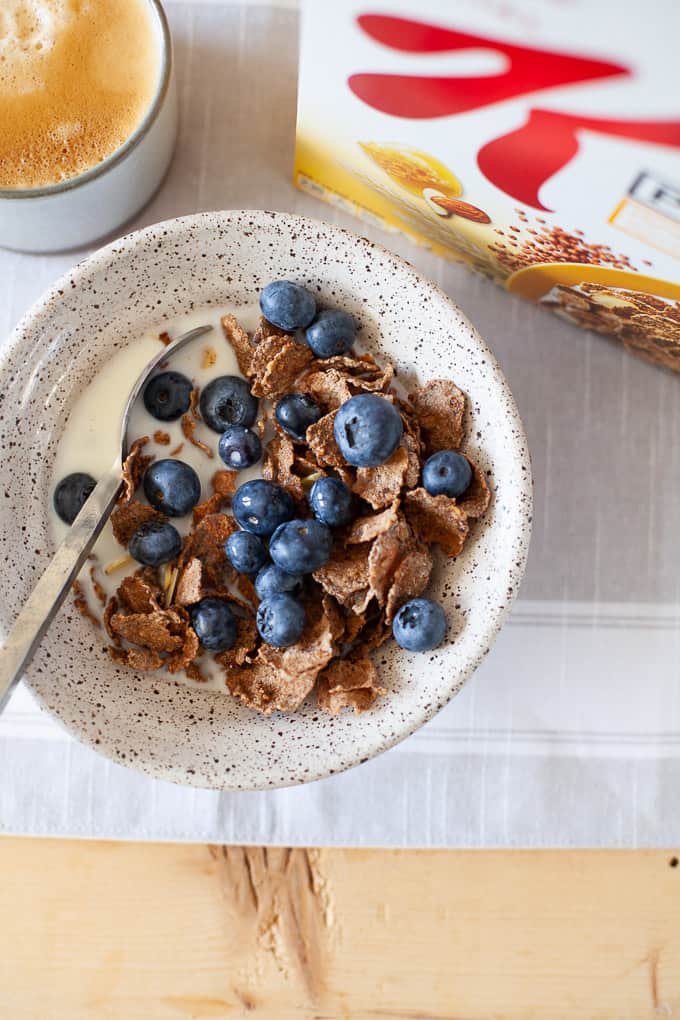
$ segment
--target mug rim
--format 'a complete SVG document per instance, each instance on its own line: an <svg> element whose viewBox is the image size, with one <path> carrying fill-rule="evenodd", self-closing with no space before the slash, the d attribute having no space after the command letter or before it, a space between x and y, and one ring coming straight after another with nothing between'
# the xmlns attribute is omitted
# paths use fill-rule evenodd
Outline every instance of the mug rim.
<svg viewBox="0 0 680 1020"><path fill-rule="evenodd" d="M129 155L148 133L155 122L163 106L169 89L173 64L172 39L166 13L160 0L145 0L154 12L161 30L161 65L157 88L148 109L135 129L122 144L100 162L79 174L55 183L31 188L0 188L0 200L31 199L48 197L66 192L88 183L114 167Z"/></svg>

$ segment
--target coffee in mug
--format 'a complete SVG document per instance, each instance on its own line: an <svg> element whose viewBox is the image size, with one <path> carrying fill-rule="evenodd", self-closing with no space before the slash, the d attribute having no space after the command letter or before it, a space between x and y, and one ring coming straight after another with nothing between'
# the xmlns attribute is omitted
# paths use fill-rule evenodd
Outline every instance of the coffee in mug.
<svg viewBox="0 0 680 1020"><path fill-rule="evenodd" d="M0 0L0 243L26 250L50 250L88 243L128 219L155 191L168 165L174 143L176 119L176 102L172 77L172 50L167 23L159 0ZM68 201L55 200L69 191ZM52 222L58 206L61 214Z"/></svg>

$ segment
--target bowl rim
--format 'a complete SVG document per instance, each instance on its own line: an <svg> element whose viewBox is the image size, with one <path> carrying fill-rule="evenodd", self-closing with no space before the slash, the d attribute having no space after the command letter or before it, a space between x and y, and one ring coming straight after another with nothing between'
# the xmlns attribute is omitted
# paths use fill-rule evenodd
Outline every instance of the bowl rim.
<svg viewBox="0 0 680 1020"><path fill-rule="evenodd" d="M207 783L198 775L183 774L182 779L167 775L168 769L162 763L144 762L121 755L114 744L96 743L89 735L70 726L50 707L28 677L23 678L33 697L58 725L76 739L108 759L149 776L182 785L234 792L262 791L297 786L342 773L380 755L403 741L432 719L468 682L489 650L508 615L523 578L530 544L533 509L533 483L530 453L525 431L514 397L496 358L475 327L442 288L419 272L404 258L378 242L345 228L311 217L265 209L228 209L200 212L161 221L124 235L93 252L59 277L25 312L0 350L0 375L28 331L58 303L68 291L71 296L81 281L123 253L131 254L150 237L180 233L188 227L249 217L263 222L278 221L292 230L317 229L355 244L359 241L369 257L378 255L387 260L400 272L406 271L418 285L446 306L461 320L489 367L513 425L512 434L513 459L523 464L525 470L519 472L515 502L523 508L517 519L523 523L513 535L513 576L516 580L511 594L506 593L502 604L489 609L488 620L478 640L475 653L470 655L457 681L443 699L433 700L410 717L408 722L388 737L377 732L372 743L364 741L352 756L338 767L313 767L299 778L242 786Z"/></svg>

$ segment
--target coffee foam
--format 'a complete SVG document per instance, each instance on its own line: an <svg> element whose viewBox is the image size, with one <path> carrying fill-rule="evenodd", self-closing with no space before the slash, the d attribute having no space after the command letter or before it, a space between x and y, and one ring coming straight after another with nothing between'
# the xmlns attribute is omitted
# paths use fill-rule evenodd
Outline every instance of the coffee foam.
<svg viewBox="0 0 680 1020"><path fill-rule="evenodd" d="M148 109L157 87L160 65L160 47L151 9L147 0L0 0L0 187L15 188L37 187L70 178L96 165L119 147L132 133Z"/></svg>
<svg viewBox="0 0 680 1020"><path fill-rule="evenodd" d="M53 48L60 34L67 29L74 11L68 0L4 0L0 9L0 91L7 94L31 91L41 85L40 66Z"/></svg>

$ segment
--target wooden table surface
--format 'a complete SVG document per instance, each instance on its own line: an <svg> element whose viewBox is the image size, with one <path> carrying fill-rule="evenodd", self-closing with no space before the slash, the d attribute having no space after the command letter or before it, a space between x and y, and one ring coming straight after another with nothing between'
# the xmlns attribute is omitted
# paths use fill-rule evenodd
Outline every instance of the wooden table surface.
<svg viewBox="0 0 680 1020"><path fill-rule="evenodd" d="M253 1020L561 1020L651 1020L680 1014L680 869L672 851L617 852L369 851L282 849L90 842L3 838L0 842L0 916L0 1017L5 1020L181 1020L246 1017Z"/></svg>

